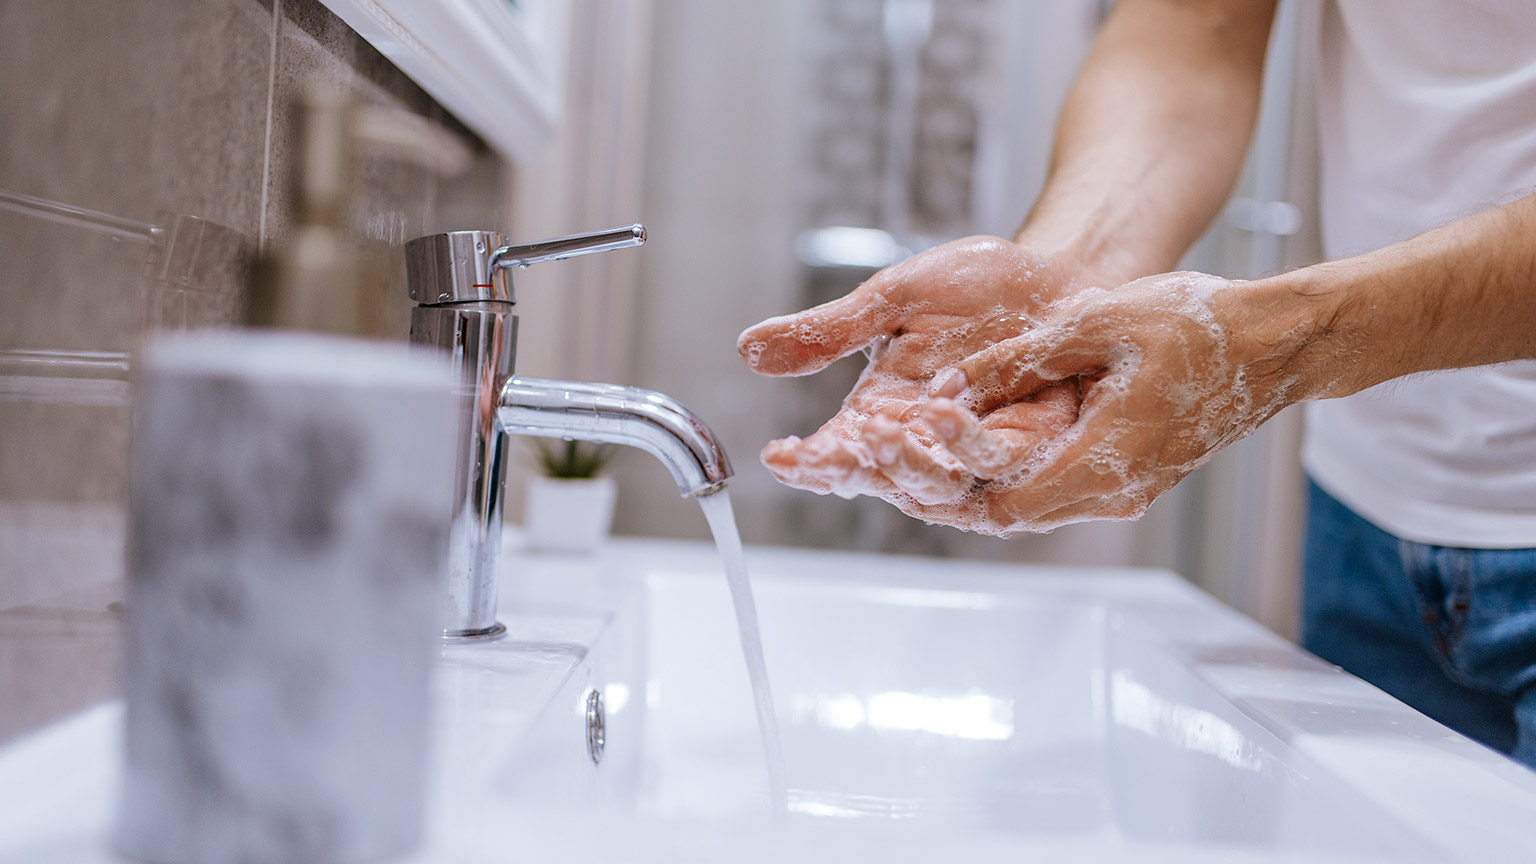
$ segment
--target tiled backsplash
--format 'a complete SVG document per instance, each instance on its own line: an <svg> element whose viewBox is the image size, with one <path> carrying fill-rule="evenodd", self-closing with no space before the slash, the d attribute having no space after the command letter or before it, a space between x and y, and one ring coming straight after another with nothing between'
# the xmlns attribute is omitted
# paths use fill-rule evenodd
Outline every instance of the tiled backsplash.
<svg viewBox="0 0 1536 864"><path fill-rule="evenodd" d="M0 189L168 228L178 216L193 216L230 231L215 260L169 275L150 260L151 247L0 208L0 357L15 351L130 352L148 325L223 325L233 320L242 273L240 252L280 240L291 228L289 185L294 168L286 108L307 77L318 74L369 102L403 108L437 120L464 137L479 155L466 175L446 182L413 165L365 158L352 220L354 239L375 259L388 334L404 339L409 312L400 245L421 233L471 227L510 228L505 164L316 0L59 0L0 6ZM111 694L115 679L128 430L128 409L121 399L76 397L73 390L28 395L0 379L0 742Z"/></svg>

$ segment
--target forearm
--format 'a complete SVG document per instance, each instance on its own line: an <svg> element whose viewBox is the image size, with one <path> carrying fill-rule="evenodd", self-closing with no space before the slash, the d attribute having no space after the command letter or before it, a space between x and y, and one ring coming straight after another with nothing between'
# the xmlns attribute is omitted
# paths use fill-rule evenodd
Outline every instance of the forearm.
<svg viewBox="0 0 1536 864"><path fill-rule="evenodd" d="M1466 367L1536 357L1536 196L1529 196L1365 255L1292 271L1251 285L1260 292L1276 288L1286 293L1312 333L1294 364L1305 377L1304 398L1343 396L1396 377L1431 370Z"/></svg>
<svg viewBox="0 0 1536 864"><path fill-rule="evenodd" d="M1047 183L1016 239L1052 254L1069 254L1113 284L1172 268L1220 209L1238 176L1257 112L1268 33L1274 12L1274 0L1122 0L1104 27L1068 96L1060 119Z"/></svg>

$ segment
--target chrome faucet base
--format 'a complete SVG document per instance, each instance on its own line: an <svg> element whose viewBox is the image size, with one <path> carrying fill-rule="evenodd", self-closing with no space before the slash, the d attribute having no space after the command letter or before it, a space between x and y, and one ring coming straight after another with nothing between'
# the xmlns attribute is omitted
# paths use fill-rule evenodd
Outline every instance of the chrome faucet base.
<svg viewBox="0 0 1536 864"><path fill-rule="evenodd" d="M504 638L508 632L506 626L497 621L494 626L478 630L456 631L443 631L442 640L445 644L462 644L491 642Z"/></svg>
<svg viewBox="0 0 1536 864"><path fill-rule="evenodd" d="M412 313L411 338L414 344L446 351L460 372L459 399L459 436L453 511L445 516L451 519L447 590L443 596L442 620L446 634L465 634L474 639L486 639L497 629L497 581L502 540L504 477L508 458L506 437L499 423L495 396L513 373L517 320L508 302L483 301L439 306L418 306Z"/></svg>

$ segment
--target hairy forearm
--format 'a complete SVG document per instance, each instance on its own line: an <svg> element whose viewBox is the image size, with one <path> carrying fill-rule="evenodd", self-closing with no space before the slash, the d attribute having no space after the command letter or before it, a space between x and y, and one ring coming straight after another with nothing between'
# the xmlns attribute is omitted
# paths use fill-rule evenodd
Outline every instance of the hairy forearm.
<svg viewBox="0 0 1536 864"><path fill-rule="evenodd" d="M1313 329L1295 365L1305 373L1304 399L1347 395L1396 377L1431 370L1466 367L1536 357L1536 196L1528 196L1365 255L1304 268L1251 284L1257 293L1279 289L1292 298L1298 317Z"/></svg>
<svg viewBox="0 0 1536 864"><path fill-rule="evenodd" d="M1216 215L1238 176L1257 112L1266 46L1275 0L1121 0L1100 34L1067 99L1059 124L1047 183L1016 239L1047 252L1069 254L1113 284L1171 268Z"/></svg>

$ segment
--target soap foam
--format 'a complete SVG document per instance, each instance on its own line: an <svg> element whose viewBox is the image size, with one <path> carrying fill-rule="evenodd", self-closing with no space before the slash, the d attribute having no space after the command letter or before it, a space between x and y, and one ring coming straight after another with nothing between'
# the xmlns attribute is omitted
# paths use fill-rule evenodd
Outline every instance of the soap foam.
<svg viewBox="0 0 1536 864"><path fill-rule="evenodd" d="M1077 316L1075 326L1086 329L1111 325L1133 326L1154 319L1168 322L1158 341L1140 348L1123 332L1112 340L1109 366L1113 371L1087 386L1080 423L1039 447L1016 477L988 484L988 496L1003 498L1023 489L1031 501L1062 500L1066 507L1014 521L982 525L990 533L1047 529L1089 518L1137 518L1159 494L1211 458L1217 450L1245 436L1289 402L1300 380L1294 375L1256 387L1252 367L1275 364L1275 358L1292 349L1302 336L1299 327L1270 350L1241 366L1236 362L1227 332L1218 319L1216 305L1233 284L1210 276L1188 273L1161 277L1140 295L1115 299L1128 307L1124 316L1098 310L1108 321ZM1068 500L1074 487L1103 488L1103 493L1079 505ZM1018 370L1004 380L1021 381L1025 372L1042 373L1038 369ZM1099 438L1088 444L1082 437L1085 429L1093 429ZM1100 480L1085 480L1079 464ZM1148 442L1162 445L1146 454ZM1125 455L1136 451L1141 464ZM974 518L965 527L978 527Z"/></svg>
<svg viewBox="0 0 1536 864"><path fill-rule="evenodd" d="M739 346L749 366L771 374L806 374L831 363L830 351L866 350L871 360L837 416L804 441L771 444L763 456L778 478L791 485L844 495L877 495L922 520L993 534L1045 530L1089 518L1137 518L1158 495L1225 445L1249 433L1286 403L1297 382L1289 378L1257 389L1248 368L1237 364L1214 302L1231 283L1199 273L1168 274L1144 285L1107 289L1058 280L1054 297L1040 291L1048 266L998 239L950 243L960 257L921 255L875 276L856 305L849 297L759 325L744 333ZM937 374L990 345L1030 333L1056 349L976 384L956 401L965 406L1016 405L1026 381L1080 381L1081 408L1050 429L998 422L996 411L967 432L964 454L978 475L941 443L922 413L928 382ZM992 305L956 311L943 305L949 291L964 293L990 283L996 290ZM897 290L904 279L922 284L923 296L915 301ZM1149 321L1164 321L1157 339L1141 339Z"/></svg>
<svg viewBox="0 0 1536 864"><path fill-rule="evenodd" d="M1301 377L1255 374L1253 370L1277 368L1306 336L1300 324L1255 357L1239 363L1217 310L1234 284L1201 273L1163 275L1130 296L1114 296L1109 307L1097 303L1104 295L1075 298L1070 309L1047 310L1050 331L1036 331L1046 345L1071 346L1073 337L1086 335L1105 354L1107 373L1084 378L1081 421L1050 437L1019 460L1012 474L973 484L949 501L934 501L894 487L883 496L900 509L927 522L1003 536L1019 531L1044 531L1089 518L1134 519L1143 514L1157 496L1212 457L1217 450L1245 436L1294 399ZM990 385L965 395L970 404L985 404L1016 395L1008 389L1036 376L1052 381L1072 372L1069 365L1047 353L1037 363L1003 371ZM1148 320L1166 322L1158 338L1141 345L1126 332L1145 332ZM993 336L985 323L970 335ZM1084 440L1089 429L1096 439Z"/></svg>

